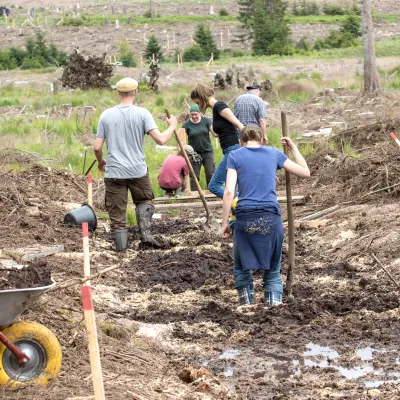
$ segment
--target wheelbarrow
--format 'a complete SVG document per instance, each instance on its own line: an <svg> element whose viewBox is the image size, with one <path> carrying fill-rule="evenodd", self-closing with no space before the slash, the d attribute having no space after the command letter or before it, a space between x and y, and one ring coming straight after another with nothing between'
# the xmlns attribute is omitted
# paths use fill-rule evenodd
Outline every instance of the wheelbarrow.
<svg viewBox="0 0 400 400"><path fill-rule="evenodd" d="M28 384L35 384L45 386L56 378L61 369L62 353L60 345L54 334L44 326L36 322L24 321L13 323L18 316L46 291L56 285L54 279L52 284L44 287L9 290L0 290L0 386L15 388Z"/></svg>

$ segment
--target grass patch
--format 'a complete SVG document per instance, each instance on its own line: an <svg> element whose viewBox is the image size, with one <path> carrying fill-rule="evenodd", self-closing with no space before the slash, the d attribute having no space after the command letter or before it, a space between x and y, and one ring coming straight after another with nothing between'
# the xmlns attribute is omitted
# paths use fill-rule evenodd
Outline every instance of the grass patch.
<svg viewBox="0 0 400 400"><path fill-rule="evenodd" d="M0 98L0 107L11 106L20 105L20 102L18 98Z"/></svg>
<svg viewBox="0 0 400 400"><path fill-rule="evenodd" d="M289 101L298 103L302 103L306 101L315 93L315 89L311 85L293 81L289 81L282 84L277 88L277 92L281 100L285 101Z"/></svg>
<svg viewBox="0 0 400 400"><path fill-rule="evenodd" d="M130 226L136 226L137 224L137 220L135 211L131 210L132 209L127 209L126 217L127 221L127 225Z"/></svg>

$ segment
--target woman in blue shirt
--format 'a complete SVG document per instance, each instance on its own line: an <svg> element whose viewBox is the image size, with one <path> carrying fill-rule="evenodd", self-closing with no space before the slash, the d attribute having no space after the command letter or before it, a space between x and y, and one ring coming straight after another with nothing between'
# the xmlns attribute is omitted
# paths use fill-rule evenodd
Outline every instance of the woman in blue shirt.
<svg viewBox="0 0 400 400"><path fill-rule="evenodd" d="M273 147L262 145L262 134L257 126L248 126L241 130L239 137L241 148L230 154L227 163L227 175L223 200L222 235L224 239L228 239L231 235L229 223L229 216L236 186L239 194L235 210L236 219L234 231L233 248L235 286L238 291L240 304L252 304L254 300L254 290L251 270L263 270L264 301L270 305L281 304L283 288L280 273L280 264L284 234L280 208L276 194L276 171L282 168L304 179L311 175L306 162L294 143L287 137L282 137L282 143L287 145L294 157L295 162L291 161L285 154Z"/></svg>

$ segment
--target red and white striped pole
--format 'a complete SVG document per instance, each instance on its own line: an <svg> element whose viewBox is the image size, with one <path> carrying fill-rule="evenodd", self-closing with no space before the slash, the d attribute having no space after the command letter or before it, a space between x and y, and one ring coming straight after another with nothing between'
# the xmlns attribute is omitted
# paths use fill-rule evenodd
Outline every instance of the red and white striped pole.
<svg viewBox="0 0 400 400"><path fill-rule="evenodd" d="M92 298L90 281L86 281L81 288L81 293L83 305L86 328L88 339L88 344L92 377L94 390L95 400L105 400L104 386L103 381L102 371L98 341L96 324ZM90 259L88 235L88 223L84 222L82 225L83 251L84 265L84 276L86 277L90 276Z"/></svg>
<svg viewBox="0 0 400 400"><path fill-rule="evenodd" d="M90 172L88 175L88 203L92 208L93 204L93 191L92 187L93 181L92 175Z"/></svg>
<svg viewBox="0 0 400 400"><path fill-rule="evenodd" d="M394 132L391 132L390 134L394 141L400 146L400 141L396 136Z"/></svg>

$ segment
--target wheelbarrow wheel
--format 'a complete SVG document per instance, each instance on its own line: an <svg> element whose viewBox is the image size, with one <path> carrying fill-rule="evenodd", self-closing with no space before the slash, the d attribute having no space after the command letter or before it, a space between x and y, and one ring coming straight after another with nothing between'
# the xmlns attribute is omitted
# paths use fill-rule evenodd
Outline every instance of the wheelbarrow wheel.
<svg viewBox="0 0 400 400"><path fill-rule="evenodd" d="M6 346L0 343L0 386L4 385L14 388L28 384L35 384L45 386L55 379L60 372L62 359L62 353L60 345L54 334L44 326L38 323L27 321L22 321L13 324L1 332L31 359L23 368L19 364L17 359Z"/></svg>

